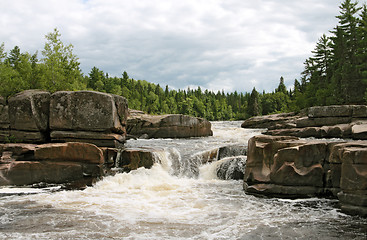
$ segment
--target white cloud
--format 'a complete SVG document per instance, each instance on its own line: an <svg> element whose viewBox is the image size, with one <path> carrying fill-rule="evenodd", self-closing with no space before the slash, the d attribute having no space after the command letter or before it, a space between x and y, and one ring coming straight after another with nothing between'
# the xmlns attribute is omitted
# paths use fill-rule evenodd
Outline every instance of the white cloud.
<svg viewBox="0 0 367 240"><path fill-rule="evenodd" d="M287 85L292 84L302 70L302 63L309 55L319 37L333 28L337 21L334 16L338 14L338 4L333 0L310 0L298 1L256 0L252 1L232 0L188 0L184 1L172 0L142 0L138 1L116 0L15 0L1 0L0 5L2 12L0 19L0 41L4 41L8 50L18 44L23 51L34 52L43 48L45 35L55 27L59 28L64 44L72 43L75 47L75 53L79 56L84 73L88 74L91 68L95 66L113 75L119 76L125 69L131 77L158 83L162 86L167 84L175 89L201 85L203 89L249 91L254 87L259 90L271 91L278 85L280 76L284 76Z"/></svg>

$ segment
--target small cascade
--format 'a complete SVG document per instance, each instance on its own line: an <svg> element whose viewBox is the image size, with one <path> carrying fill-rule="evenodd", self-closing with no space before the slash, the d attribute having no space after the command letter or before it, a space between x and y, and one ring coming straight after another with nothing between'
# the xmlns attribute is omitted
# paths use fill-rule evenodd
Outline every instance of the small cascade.
<svg viewBox="0 0 367 240"><path fill-rule="evenodd" d="M205 176L204 179L215 179L217 178L225 180L232 179L242 179L245 165L247 148L241 145L230 145L191 154L193 153L186 154L181 152L176 148L166 148L162 151L154 152L154 162L159 164L170 174L174 176L190 178L196 178ZM206 173L202 174L204 170Z"/></svg>
<svg viewBox="0 0 367 240"><path fill-rule="evenodd" d="M225 180L229 180L231 179L236 180L240 180L244 178L244 172L246 164L247 157L245 156L236 156L234 157L227 157L219 161L218 162L216 170L216 173L219 179Z"/></svg>
<svg viewBox="0 0 367 240"><path fill-rule="evenodd" d="M117 169L121 167L121 156L123 149L119 148L117 152L116 157L114 163L115 161L115 166L113 166Z"/></svg>

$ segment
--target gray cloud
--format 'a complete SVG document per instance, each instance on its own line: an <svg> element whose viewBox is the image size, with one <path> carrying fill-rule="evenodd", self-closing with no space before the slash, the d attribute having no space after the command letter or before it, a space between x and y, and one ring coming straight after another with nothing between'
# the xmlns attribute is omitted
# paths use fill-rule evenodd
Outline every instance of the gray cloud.
<svg viewBox="0 0 367 240"><path fill-rule="evenodd" d="M311 53L318 38L336 25L339 5L335 0L310 0L298 1L256 0L252 1L232 0L217 0L213 1L195 0L178 1L148 0L133 1L105 0L66 0L62 1L52 0L1 0L0 5L2 12L0 19L0 41L4 41L8 50L18 44L23 51L32 52L43 49L44 35L56 27L60 30L63 42L73 44L80 59L82 70L86 75L94 65L111 75L120 76L125 69L134 79L141 79L181 89L190 86L199 86L213 90L240 91L251 91L254 86L259 90L271 91L278 85L280 76L284 76L287 85L291 85L303 69L303 62Z"/></svg>

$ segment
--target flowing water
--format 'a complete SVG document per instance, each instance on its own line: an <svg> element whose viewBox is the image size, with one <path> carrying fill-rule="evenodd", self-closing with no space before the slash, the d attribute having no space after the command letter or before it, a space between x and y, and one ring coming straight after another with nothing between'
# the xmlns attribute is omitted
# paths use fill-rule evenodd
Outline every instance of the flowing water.
<svg viewBox="0 0 367 240"><path fill-rule="evenodd" d="M210 163L200 166L196 160L205 151L231 144L246 145L248 139L260 131L240 129L240 122L213 122L214 137L180 140L172 139L128 140L127 147L149 147L163 149L162 153L156 155L158 162L150 169L141 168L134 171L104 178L93 186L81 191L58 191L54 192L49 189L1 189L3 193L8 190L8 195L3 194L0 198L0 239L7 239L366 239L367 229L367 219L345 215L339 211L336 201L316 198L296 200L269 198L259 198L244 194L241 180L220 180L216 178L216 169L218 163ZM13 194L18 191L23 191L23 195Z"/></svg>

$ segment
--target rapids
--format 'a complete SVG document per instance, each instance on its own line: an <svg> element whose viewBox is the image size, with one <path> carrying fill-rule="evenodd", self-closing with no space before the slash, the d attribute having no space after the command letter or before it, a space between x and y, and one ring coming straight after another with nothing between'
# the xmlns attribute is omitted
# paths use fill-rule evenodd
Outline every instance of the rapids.
<svg viewBox="0 0 367 240"><path fill-rule="evenodd" d="M0 239L7 239L341 239L365 239L367 232L367 219L349 216L339 212L337 201L317 198L294 200L270 198L259 198L244 194L242 187L242 181L217 179L216 174L217 162L199 165L201 152L233 144L246 146L250 137L259 133L259 130L240 129L240 122L213 122L214 137L177 139L128 140L127 147L147 147L164 149L163 154L156 154L157 162L150 170L142 168L128 173L122 173L107 177L83 191L57 191L53 188L36 190L3 188L0 193Z"/></svg>

